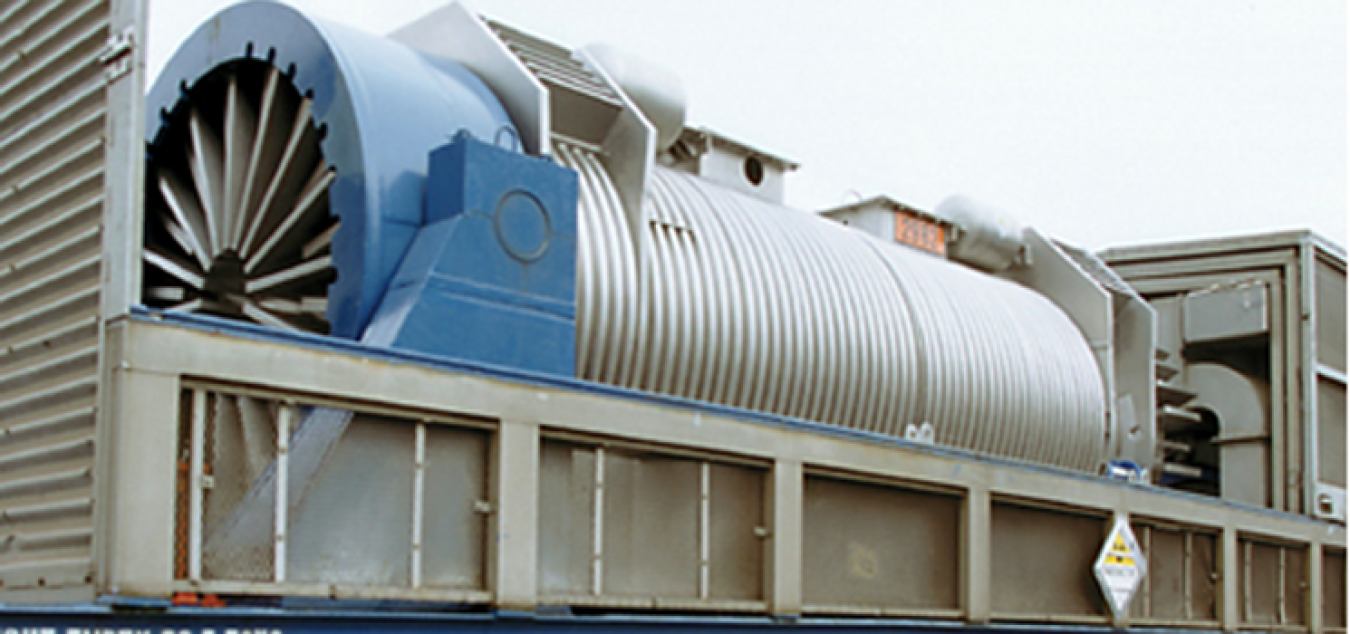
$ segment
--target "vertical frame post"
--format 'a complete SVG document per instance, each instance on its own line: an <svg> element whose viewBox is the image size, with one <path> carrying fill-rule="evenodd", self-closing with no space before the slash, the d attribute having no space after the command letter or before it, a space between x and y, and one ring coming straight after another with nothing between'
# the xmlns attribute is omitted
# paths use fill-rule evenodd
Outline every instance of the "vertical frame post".
<svg viewBox="0 0 1350 634"><path fill-rule="evenodd" d="M711 520L711 464L704 460L700 465L699 535L699 568L698 595L701 600L707 600L710 595Z"/></svg>
<svg viewBox="0 0 1350 634"><path fill-rule="evenodd" d="M188 501L188 580L196 582L202 580L202 555L204 499L204 480L207 392L196 388L192 393L192 415L190 425L190 431Z"/></svg>
<svg viewBox="0 0 1350 634"><path fill-rule="evenodd" d="M178 376L138 370L122 351L134 349L137 342L119 325L113 330L119 351L114 356L106 392L114 394L111 411L102 420L102 439L106 440L105 465L93 467L106 477L100 490L105 496L95 508L104 507L98 520L105 532L97 560L102 563L100 593L153 596L170 594L174 574L175 506L164 501L177 499L179 464L179 431L182 425L180 401L181 388Z"/></svg>
<svg viewBox="0 0 1350 634"><path fill-rule="evenodd" d="M765 559L769 569L765 577L767 585L765 594L772 614L781 617L795 617L800 615L803 601L802 586L803 523L804 511L804 471L801 461L780 459L773 465L769 499L771 506L769 513L772 523Z"/></svg>
<svg viewBox="0 0 1350 634"><path fill-rule="evenodd" d="M1293 309L1290 305L1293 300L1289 296L1286 278L1281 274L1270 286L1269 328L1271 333L1269 353L1270 401L1270 418L1269 473L1267 479L1269 490L1268 506L1277 510L1288 510L1286 503L1286 488L1287 478L1286 459L1287 425L1289 399L1276 396L1285 395L1290 388L1287 374L1289 361L1285 337L1275 335L1288 332L1289 314ZM1290 267L1286 266L1280 270L1287 275Z"/></svg>
<svg viewBox="0 0 1350 634"><path fill-rule="evenodd" d="M967 622L980 624L989 622L992 610L991 597L991 561L992 547L991 524L991 498L988 488L981 486L973 486L967 491L961 516L961 547L960 552L961 596Z"/></svg>
<svg viewBox="0 0 1350 634"><path fill-rule="evenodd" d="M1253 621L1252 588L1253 579L1252 574L1254 548L1251 541L1240 542L1242 556L1241 577L1242 606L1241 617L1244 623Z"/></svg>
<svg viewBox="0 0 1350 634"><path fill-rule="evenodd" d="M125 352L125 334L112 332L110 321L127 313L131 304L139 302L143 221L145 96L146 68L146 36L148 28L148 0L111 0L107 3L108 34L129 37L130 48L113 61L126 69L110 75L105 69L104 119L103 200L101 215L101 285L97 335L99 340L97 406L94 414L96 434L93 480L93 529L91 557L98 593L115 592L120 574L118 527L126 518L116 517L117 510L103 501L116 500L115 490L128 482L119 478L121 467L116 465L120 428L128 422L123 416L129 404L121 402L131 397L113 377L122 370L113 357Z"/></svg>
<svg viewBox="0 0 1350 634"><path fill-rule="evenodd" d="M592 595L599 596L603 594L603 554L604 532L605 482L605 471L604 466L606 453L604 447L597 447L595 451L594 492L594 505L592 521L592 532L593 536L591 569L592 577Z"/></svg>
<svg viewBox="0 0 1350 634"><path fill-rule="evenodd" d="M1291 478L1290 487L1296 486L1301 490L1298 498L1301 503L1297 512L1316 517L1317 482L1319 478L1318 451L1320 425L1318 408L1319 400L1317 321L1320 316L1316 308L1316 246L1306 237L1300 241L1298 271L1300 313L1299 352L1302 362L1298 364L1300 380L1295 384L1300 388L1298 418L1295 422L1299 441L1298 451L1291 451L1290 461L1298 460L1296 473L1302 478Z"/></svg>
<svg viewBox="0 0 1350 634"><path fill-rule="evenodd" d="M1239 596L1243 582L1243 575L1239 568L1239 542L1236 528L1230 524L1224 527L1221 536L1220 551L1221 573L1220 600L1220 627L1227 631L1236 631L1240 625Z"/></svg>
<svg viewBox="0 0 1350 634"><path fill-rule="evenodd" d="M425 490L426 422L418 422L415 427L414 461L411 536L410 584L413 589L420 589L422 585L423 561L423 545Z"/></svg>
<svg viewBox="0 0 1350 634"><path fill-rule="evenodd" d="M1184 599L1184 618L1189 621L1193 619L1193 586L1194 546L1194 532L1187 529L1184 533L1183 585Z"/></svg>
<svg viewBox="0 0 1350 634"><path fill-rule="evenodd" d="M1276 589L1277 595L1277 624L1284 625L1288 623L1287 598L1286 594L1288 569L1287 564L1288 549L1282 546L1279 548L1278 569L1278 584Z"/></svg>
<svg viewBox="0 0 1350 634"><path fill-rule="evenodd" d="M1149 574L1145 574L1141 580L1134 601L1143 601L1139 612L1145 620L1152 617L1152 591ZM1140 532L1140 545L1146 558L1150 557L1152 552L1152 527L1142 524ZM1184 592L1188 600L1189 596L1189 559L1183 562L1184 573L1183 584L1186 588ZM1153 569L1152 562L1149 562L1148 571ZM1189 536L1186 536L1187 543L1189 547ZM1187 558L1189 555L1189 548L1187 550Z"/></svg>
<svg viewBox="0 0 1350 634"><path fill-rule="evenodd" d="M1311 632L1318 632L1323 631L1323 607L1324 595L1323 544L1318 540L1313 540L1307 549L1308 561L1305 567L1307 576L1305 583L1308 590L1304 596L1304 607L1306 615L1306 622Z"/></svg>
<svg viewBox="0 0 1350 634"><path fill-rule="evenodd" d="M286 581L286 546L288 519L287 515L288 509L289 441L290 431L298 409L296 405L290 402L282 404L277 423L276 451L277 457L276 463L274 529L274 580L279 583Z"/></svg>
<svg viewBox="0 0 1350 634"><path fill-rule="evenodd" d="M127 44L124 52L109 61L104 76L107 82L105 128L105 167L103 218L103 291L101 295L101 312L104 321L126 314L132 304L139 302L140 293L144 172L144 100L146 76L146 41L148 8L146 0L112 0L109 4L109 34Z"/></svg>
<svg viewBox="0 0 1350 634"><path fill-rule="evenodd" d="M537 604L537 572L538 562L540 437L538 424L507 420L503 420L496 437L491 480L494 509L489 526L489 585L500 610L533 611Z"/></svg>

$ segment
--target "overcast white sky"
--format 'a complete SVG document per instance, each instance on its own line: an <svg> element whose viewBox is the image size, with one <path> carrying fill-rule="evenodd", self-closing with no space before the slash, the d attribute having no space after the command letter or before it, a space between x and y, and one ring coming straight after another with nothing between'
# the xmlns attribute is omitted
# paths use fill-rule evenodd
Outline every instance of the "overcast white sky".
<svg viewBox="0 0 1350 634"><path fill-rule="evenodd" d="M1311 228L1343 245L1347 242L1347 5L1343 0L1095 0L678 0L474 0L473 9L570 46L605 41L665 66L683 78L691 120L803 164L787 183L789 204L813 210L880 192L927 210L952 193L964 193L989 202L1054 236L1092 248L1170 238L1239 234L1279 228ZM444 4L444 0L292 0L312 14L384 34ZM151 77L196 25L230 2L215 0L151 0L149 49Z"/></svg>

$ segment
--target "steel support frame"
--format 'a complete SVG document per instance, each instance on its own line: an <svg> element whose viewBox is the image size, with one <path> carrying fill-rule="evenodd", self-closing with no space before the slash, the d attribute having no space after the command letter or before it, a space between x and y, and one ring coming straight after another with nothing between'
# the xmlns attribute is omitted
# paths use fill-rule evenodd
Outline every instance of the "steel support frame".
<svg viewBox="0 0 1350 634"><path fill-rule="evenodd" d="M1108 252L1107 258L1116 270L1144 295L1182 292L1203 287L1210 280L1243 277L1273 278L1271 326L1271 394L1284 394L1284 399L1272 398L1272 465L1271 490L1273 507L1295 513L1313 514L1318 478L1317 366L1315 272L1319 260L1343 267L1343 253L1311 233L1293 232L1275 235L1212 241L1207 245L1166 245Z"/></svg>
<svg viewBox="0 0 1350 634"><path fill-rule="evenodd" d="M292 396L293 401L398 413L412 421L467 417L494 427L486 593L460 593L464 598L491 601L499 610L529 612L536 610L540 428L581 438L625 440L654 447L767 464L764 597L767 612L780 619L797 619L802 613L803 494L806 470L826 470L901 486L940 487L963 494L960 552L961 619L975 625L991 622L990 598L991 498L1025 499L1100 514L1122 513L1220 532L1220 619L1225 630L1240 627L1239 531L1307 545L1311 557L1325 545L1344 546L1345 528L1296 517L1049 470L902 447L896 443L800 430L675 407L656 401L515 383L410 364L379 361L319 347L237 338L133 318L112 329L120 344L114 389L124 407L113 414L120 422L117 447L134 448L138 460L118 462L112 499L113 545L121 563L112 569L112 593L159 596L194 585L172 581L173 511L159 500L173 499L173 469L181 418L177 407L184 384L196 390L219 384L221 390ZM333 588L203 581L201 591L332 595ZM415 589L351 592L352 596L423 597ZM1306 566L1314 586L1319 565ZM596 596L596 607L609 605L605 596Z"/></svg>

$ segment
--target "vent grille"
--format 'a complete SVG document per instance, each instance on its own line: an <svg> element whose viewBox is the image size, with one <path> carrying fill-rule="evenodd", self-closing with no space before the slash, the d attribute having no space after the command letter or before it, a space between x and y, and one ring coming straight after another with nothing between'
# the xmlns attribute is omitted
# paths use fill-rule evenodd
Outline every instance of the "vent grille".
<svg viewBox="0 0 1350 634"><path fill-rule="evenodd" d="M563 88L596 99L616 108L622 108L622 101L615 91L601 78L589 69L566 48L520 31L490 19L484 19L487 25L531 72L541 81L555 88Z"/></svg>
<svg viewBox="0 0 1350 634"><path fill-rule="evenodd" d="M104 171L105 79L99 57L110 32L108 0L81 2L14 2L0 12L0 196L0 584L0 593L85 586L90 583L92 527L92 476L99 345L98 335Z"/></svg>
<svg viewBox="0 0 1350 634"><path fill-rule="evenodd" d="M1080 248L1061 242L1054 243L1088 275L1105 288L1116 294L1128 297L1136 295L1135 291L1098 256Z"/></svg>

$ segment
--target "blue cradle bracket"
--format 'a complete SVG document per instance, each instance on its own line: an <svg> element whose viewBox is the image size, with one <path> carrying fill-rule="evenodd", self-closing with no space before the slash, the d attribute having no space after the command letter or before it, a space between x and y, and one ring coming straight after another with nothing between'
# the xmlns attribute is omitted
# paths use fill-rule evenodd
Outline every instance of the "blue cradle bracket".
<svg viewBox="0 0 1350 634"><path fill-rule="evenodd" d="M509 152L460 133L453 141L430 152L425 201L425 225L418 231L363 339L368 343L566 376L575 374L575 304L578 184L576 173L547 160Z"/></svg>

